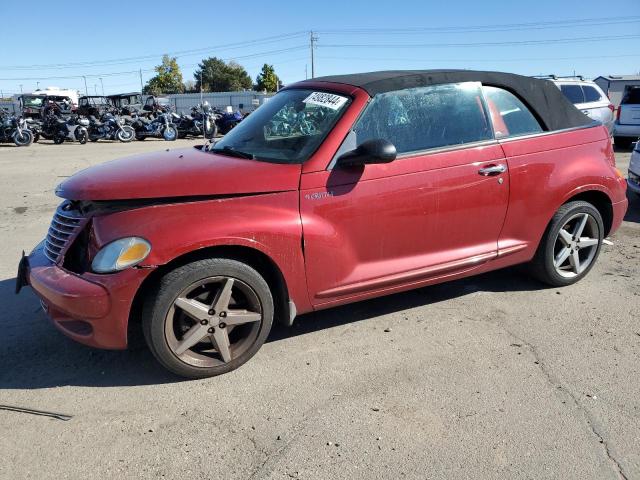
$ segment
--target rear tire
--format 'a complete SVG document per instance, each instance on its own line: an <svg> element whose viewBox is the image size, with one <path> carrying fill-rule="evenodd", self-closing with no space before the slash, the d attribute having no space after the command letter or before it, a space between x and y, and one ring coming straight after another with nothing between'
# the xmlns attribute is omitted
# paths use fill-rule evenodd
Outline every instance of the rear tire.
<svg viewBox="0 0 640 480"><path fill-rule="evenodd" d="M53 138L53 140L54 144L59 145L65 142L65 137L61 135L55 135Z"/></svg>
<svg viewBox="0 0 640 480"><path fill-rule="evenodd" d="M151 289L144 303L142 328L146 341L152 353L165 368L179 376L190 378L204 378L229 372L239 367L252 358L264 343L272 326L274 311L273 298L268 285L261 275L251 267L236 260L218 258L200 260L177 268L161 278L157 287ZM225 297L223 290L228 281L230 294ZM219 347L217 342L226 343L226 347ZM222 335L225 341L215 335Z"/></svg>
<svg viewBox="0 0 640 480"><path fill-rule="evenodd" d="M614 136L614 143L616 147L623 149L628 149L630 148L633 141L633 139L628 137L620 137L616 136L615 138Z"/></svg>
<svg viewBox="0 0 640 480"><path fill-rule="evenodd" d="M530 271L533 276L542 282L555 287L567 286L577 282L586 276L596 262L599 255L603 239L604 231L603 221L600 213L594 206L587 202L581 201L574 201L562 205L553 217L539 245L535 256L530 265Z"/></svg>

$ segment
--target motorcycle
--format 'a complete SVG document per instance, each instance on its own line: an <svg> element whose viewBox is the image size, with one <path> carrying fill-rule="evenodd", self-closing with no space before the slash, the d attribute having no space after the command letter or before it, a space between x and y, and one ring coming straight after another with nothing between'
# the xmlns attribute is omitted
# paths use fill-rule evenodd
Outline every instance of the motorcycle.
<svg viewBox="0 0 640 480"><path fill-rule="evenodd" d="M217 127L213 113L207 101L202 106L192 107L190 115L179 115L172 113L173 122L176 126L178 130L178 138L185 138L189 135L196 137L214 138L217 133Z"/></svg>
<svg viewBox="0 0 640 480"><path fill-rule="evenodd" d="M233 111L229 108L225 111L218 109L214 109L215 117L215 122L217 126L218 130L222 135L227 133L236 126L242 121L244 117L240 111Z"/></svg>
<svg viewBox="0 0 640 480"><path fill-rule="evenodd" d="M42 125L41 136L47 139L52 139L55 144L62 144L66 140L73 141L77 141L81 144L85 144L88 139L88 133L87 128L89 125L89 120L81 118L76 115L72 115L67 118L63 118L50 112L45 118Z"/></svg>
<svg viewBox="0 0 640 480"><path fill-rule="evenodd" d="M160 113L157 117L150 119L139 115L133 118L131 126L135 131L135 138L140 141L144 140L148 137L162 138L166 141L175 141L178 137L178 130L172 122L172 117L170 113Z"/></svg>
<svg viewBox="0 0 640 480"><path fill-rule="evenodd" d="M110 140L117 140L124 143L132 141L136 135L135 129L128 125L126 125L124 119L121 118L110 113L105 113L100 121L94 117L90 117L90 123L88 129L89 140L96 142L101 139Z"/></svg>
<svg viewBox="0 0 640 480"><path fill-rule="evenodd" d="M17 146L29 146L33 141L33 134L27 127L24 119L13 116L5 115L0 118L0 142L6 143L9 142L13 142Z"/></svg>

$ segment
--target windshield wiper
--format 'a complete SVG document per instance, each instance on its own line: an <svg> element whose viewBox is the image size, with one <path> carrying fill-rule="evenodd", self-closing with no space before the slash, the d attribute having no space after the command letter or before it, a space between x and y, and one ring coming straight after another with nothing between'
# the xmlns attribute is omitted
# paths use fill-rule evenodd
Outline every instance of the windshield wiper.
<svg viewBox="0 0 640 480"><path fill-rule="evenodd" d="M221 154L240 158L249 159L255 159L255 155L250 153L237 150L230 146L225 146L221 149L217 149L215 148L210 150L210 151Z"/></svg>

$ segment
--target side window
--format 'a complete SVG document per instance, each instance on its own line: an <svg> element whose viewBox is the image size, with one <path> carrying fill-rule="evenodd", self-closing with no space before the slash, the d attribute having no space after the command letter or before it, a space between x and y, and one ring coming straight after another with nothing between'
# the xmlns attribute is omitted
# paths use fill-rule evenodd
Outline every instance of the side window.
<svg viewBox="0 0 640 480"><path fill-rule="evenodd" d="M561 85L560 87L561 91L569 101L575 105L576 104L585 103L583 91L580 85Z"/></svg>
<svg viewBox="0 0 640 480"><path fill-rule="evenodd" d="M501 138L538 133L543 131L538 121L528 108L513 94L503 89L495 87L485 86L483 87L488 107L490 111L496 138Z"/></svg>
<svg viewBox="0 0 640 480"><path fill-rule="evenodd" d="M492 139L493 135L482 102L480 84L475 81L466 83L438 85L400 90L376 95L358 121L354 129L357 145L369 139L384 139L394 144L399 154Z"/></svg>
<svg viewBox="0 0 640 480"><path fill-rule="evenodd" d="M595 88L590 86L584 85L583 84L583 89L585 100L585 102L596 102L601 100L601 95L599 91Z"/></svg>

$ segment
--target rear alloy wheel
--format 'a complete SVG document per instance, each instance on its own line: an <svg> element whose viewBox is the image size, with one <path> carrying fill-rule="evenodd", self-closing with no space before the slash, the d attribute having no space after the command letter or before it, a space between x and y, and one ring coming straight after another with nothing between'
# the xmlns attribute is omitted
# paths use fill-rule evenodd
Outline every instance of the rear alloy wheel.
<svg viewBox="0 0 640 480"><path fill-rule="evenodd" d="M257 271L243 263L228 259L205 259L188 264L169 273L161 279L159 288L146 300L143 317L143 330L149 347L160 363L175 374L190 378L199 378L219 375L239 367L251 358L264 343L272 325L274 309L272 296L267 284Z"/></svg>
<svg viewBox="0 0 640 480"><path fill-rule="evenodd" d="M576 282L585 276L594 265L599 254L603 239L604 229L601 215L597 209L587 202L575 201L563 205L554 216L542 240L532 264L532 271L538 279L553 286L565 286Z"/></svg>

